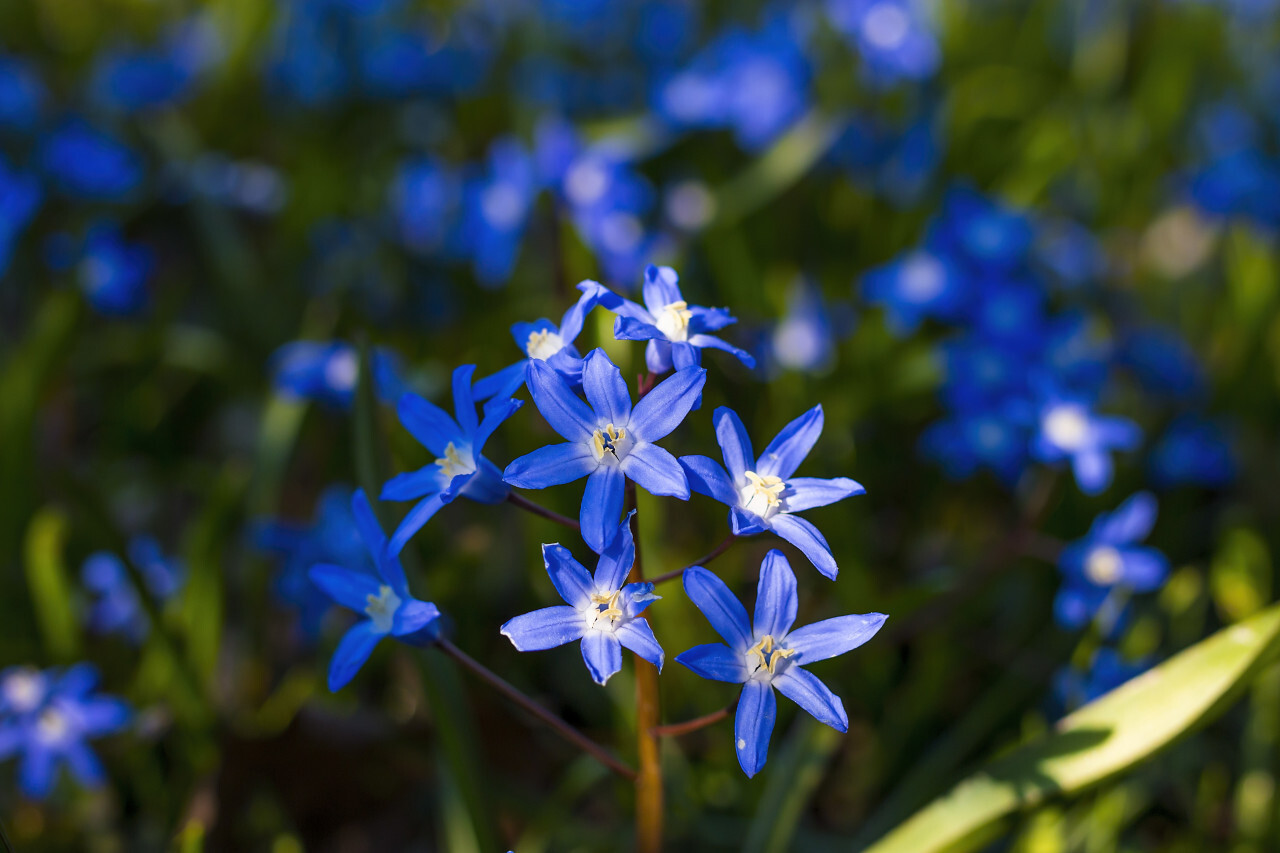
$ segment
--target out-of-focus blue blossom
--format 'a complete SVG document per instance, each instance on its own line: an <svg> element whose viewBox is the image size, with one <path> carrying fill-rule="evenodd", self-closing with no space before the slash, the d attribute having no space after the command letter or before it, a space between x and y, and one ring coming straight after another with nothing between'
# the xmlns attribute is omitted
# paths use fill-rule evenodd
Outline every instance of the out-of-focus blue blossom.
<svg viewBox="0 0 1280 853"><path fill-rule="evenodd" d="M832 318L819 290L809 282L800 279L791 286L787 300L787 311L770 333L767 350L770 362L784 369L819 374L829 371L834 366L836 341Z"/></svg>
<svg viewBox="0 0 1280 853"><path fill-rule="evenodd" d="M495 287L506 282L514 268L526 225L538 191L533 158L516 139L508 137L495 141L491 147L482 174L469 180L464 190L461 239L477 277L483 286Z"/></svg>
<svg viewBox="0 0 1280 853"><path fill-rule="evenodd" d="M190 94L197 75L203 70L199 51L192 50L189 41L179 38L173 42L154 49L116 49L100 54L93 69L90 84L91 98L99 105L122 112L131 113L180 103Z"/></svg>
<svg viewBox="0 0 1280 853"><path fill-rule="evenodd" d="M923 10L915 0L827 0L826 11L833 26L849 40L861 56L868 79L878 85L890 85L901 80L923 80L935 74L941 64L941 51Z"/></svg>
<svg viewBox="0 0 1280 853"><path fill-rule="evenodd" d="M123 701L111 696L94 692L98 682L97 670L89 664L78 664L63 671L56 670L38 674L46 683L41 700L24 711L0 715L0 761L17 756L19 761L18 787L26 797L39 800L45 799L52 793L60 767L64 766L81 785L93 788L106 782L106 772L86 741L120 731L128 724L133 713ZM5 680L8 689L13 675L11 670Z"/></svg>
<svg viewBox="0 0 1280 853"><path fill-rule="evenodd" d="M1222 217L1243 217L1269 228L1280 227L1280 163L1255 149L1242 149L1211 160L1189 176L1187 183L1187 192L1193 202L1206 213Z"/></svg>
<svg viewBox="0 0 1280 853"><path fill-rule="evenodd" d="M596 553L602 553L615 536L623 505L625 480L629 478L654 495L689 499L689 488L684 471L674 456L654 443L677 428L700 397L707 371L699 367L685 367L656 385L632 408L630 394L619 370L601 349L595 349L585 358L582 384L589 406L576 396L558 372L541 360L529 361L528 388L542 416L567 442L544 447L511 462L502 475L506 482L519 488L540 489L588 477L579 515L582 537Z"/></svg>
<svg viewBox="0 0 1280 853"><path fill-rule="evenodd" d="M653 374L662 374L674 368L678 370L701 364L701 349L710 348L722 350L736 356L748 369L755 366L754 358L748 352L706 332L716 331L736 322L726 309L689 306L683 297L678 284L678 276L673 268L650 265L645 269L643 289L644 306L610 293L602 296L599 304L618 315L613 333L618 340L648 341L645 352L646 366Z"/></svg>
<svg viewBox="0 0 1280 853"><path fill-rule="evenodd" d="M142 311L148 303L148 283L155 265L155 258L151 249L143 245L126 242L116 224L100 223L90 229L80 250L77 271L79 285L92 308L99 313L110 316L133 316Z"/></svg>
<svg viewBox="0 0 1280 853"><path fill-rule="evenodd" d="M583 359L574 344L582 329L585 318L608 291L595 281L586 280L577 285L582 294L564 315L558 327L547 319L541 318L531 323L523 322L512 324L511 333L517 344L525 353L526 357L494 374L476 382L473 390L475 399L480 401L495 397L500 399L512 396L525 382L530 361L536 360L544 362L558 373L574 391L581 390Z"/></svg>
<svg viewBox="0 0 1280 853"><path fill-rule="evenodd" d="M81 569L81 581L94 598L85 619L90 630L103 634L121 634L136 643L147 637L150 624L124 564L118 556L109 552L97 552L87 558ZM129 558L142 577L148 594L158 603L166 602L180 591L185 582L185 568L180 561L164 555L157 541L151 537L139 536L129 542Z"/></svg>
<svg viewBox="0 0 1280 853"><path fill-rule="evenodd" d="M408 588L406 578L397 553L392 550L363 491L357 489L352 500L352 512L360 535L376 569L376 575L372 575L361 566L356 568L325 563L314 565L309 572L310 579L335 602L364 616L344 636L334 653L328 676L329 689L336 692L348 683L369 657L378 642L388 635L411 645L427 646L439 637L442 615L435 604L414 598Z"/></svg>
<svg viewBox="0 0 1280 853"><path fill-rule="evenodd" d="M653 96L653 108L662 119L677 128L700 129L732 129L737 141L745 150L756 151L769 144L805 113L809 103L810 66L792 25L784 16L772 16L758 32L730 28L700 51L685 68L659 81Z"/></svg>
<svg viewBox="0 0 1280 853"><path fill-rule="evenodd" d="M1196 137L1208 155L1215 158L1255 147L1260 142L1261 132L1258 121L1241 104L1230 101L1216 101L1203 108L1196 117L1195 125Z"/></svg>
<svg viewBox="0 0 1280 853"><path fill-rule="evenodd" d="M391 205L400 237L405 245L417 252L427 254L440 250L445 244L455 226L456 212L461 197L462 185L461 179L452 168L437 158L427 157L408 161L399 168L390 188Z"/></svg>
<svg viewBox="0 0 1280 853"><path fill-rule="evenodd" d="M1230 484L1236 476L1235 455L1227 433L1218 423L1193 415L1184 415L1173 422L1160 437L1150 452L1149 469L1154 484L1164 487L1187 484L1216 488Z"/></svg>
<svg viewBox="0 0 1280 853"><path fill-rule="evenodd" d="M1131 332L1123 338L1117 356L1118 363L1130 369L1144 391L1180 400L1194 399L1202 394L1208 385L1205 371L1196 353L1184 339L1173 330L1159 327L1146 327Z"/></svg>
<svg viewBox="0 0 1280 853"><path fill-rule="evenodd" d="M276 214L284 207L289 195L288 184L280 171L263 162L250 160L233 160L221 154L210 153L202 155L178 174L185 189L212 202L262 215Z"/></svg>
<svg viewBox="0 0 1280 853"><path fill-rule="evenodd" d="M0 156L0 277L7 271L19 235L34 216L42 201L42 191L37 178L33 175L10 169Z"/></svg>
<svg viewBox="0 0 1280 853"><path fill-rule="evenodd" d="M866 492L862 485L846 477L827 479L793 476L821 434L824 418L820 404L785 426L756 459L744 425L735 412L722 406L715 411L713 420L725 467L706 456L686 456L679 459L692 490L730 506L729 522L734 536L748 536L769 530L797 547L825 577L835 580L839 568L827 542L814 525L792 513L823 506Z"/></svg>
<svg viewBox="0 0 1280 853"><path fill-rule="evenodd" d="M45 702L48 695L54 684L54 673L41 671L33 667L25 666L13 666L0 671L0 719L5 720L24 717L34 714Z"/></svg>
<svg viewBox="0 0 1280 853"><path fill-rule="evenodd" d="M338 99L347 93L351 85L350 73L342 58L343 32L340 21L334 19L329 0L286 0L279 4L273 48L269 57L266 77L269 85L290 101L312 107L323 106Z"/></svg>
<svg viewBox="0 0 1280 853"><path fill-rule="evenodd" d="M341 341L294 341L280 347L270 359L273 384L279 393L296 398L315 401L343 410L351 405L359 377L359 356L354 346ZM398 358L390 350L379 348L372 351L372 375L376 395L384 402L395 403L406 390Z"/></svg>
<svg viewBox="0 0 1280 853"><path fill-rule="evenodd" d="M1035 282L1002 278L985 281L980 294L971 308L970 322L974 332L987 340L1018 353L1032 354L1045 336L1045 293Z"/></svg>
<svg viewBox="0 0 1280 853"><path fill-rule="evenodd" d="M1150 493L1142 492L1131 497L1114 511L1098 515L1085 537L1067 545L1059 556L1058 564L1064 576L1064 582L1057 595L1054 606L1055 618L1064 628L1075 629L1082 627L1097 616L1099 610L1114 588L1139 593L1151 592L1164 584L1169 571L1168 559L1159 550L1137 544L1148 535L1154 524L1157 512L1157 501Z"/></svg>
<svg viewBox="0 0 1280 853"><path fill-rule="evenodd" d="M1045 373L1060 387L1089 398L1097 397L1106 381L1113 354L1113 347L1086 314L1076 311L1066 311L1051 318L1044 330L1044 337L1039 355Z"/></svg>
<svg viewBox="0 0 1280 853"><path fill-rule="evenodd" d="M284 562L273 582L273 590L279 600L300 610L301 629L310 639L318 635L323 620L332 607L332 600L309 579L308 570L317 563L330 563L374 575L374 566L357 528L352 510L352 491L348 486L335 485L324 490L317 503L313 521L308 525L274 521L262 522L254 527L254 541L258 548L280 556Z"/></svg>
<svg viewBox="0 0 1280 853"><path fill-rule="evenodd" d="M1065 459L1069 460L1078 486L1087 494L1098 494L1110 485L1113 475L1113 464L1109 453L1118 450L1134 450L1141 439L1141 429L1127 418L1097 415L1084 400L1049 393L1038 411L1038 431L1031 445L1033 456L1041 462L1054 462Z"/></svg>
<svg viewBox="0 0 1280 853"><path fill-rule="evenodd" d="M476 365L462 365L453 372L452 383L456 420L443 410L416 394L406 393L399 400L397 410L402 425L437 458L430 464L416 471L399 474L384 485L380 499L397 501L413 500L418 501L401 522L391 539L390 547L393 553L399 553L406 542L444 506L460 495L481 503L492 504L504 501L509 491L499 470L481 454L484 445L495 429L523 405L523 401L512 399L495 399L485 406L482 419L477 417L471 381Z"/></svg>
<svg viewBox="0 0 1280 853"><path fill-rule="evenodd" d="M364 91L375 97L402 97L425 94L462 94L474 91L487 76L496 48L492 35L466 5L454 11L448 22L440 27L438 36L430 32L426 22L415 17L412 9L406 14L361 15L355 18L352 28L357 48L354 53ZM410 4L393 4L405 8Z"/></svg>
<svg viewBox="0 0 1280 853"><path fill-rule="evenodd" d="M841 700L803 666L841 655L862 645L875 635L888 617L879 613L857 614L833 618L792 630L798 607L796 577L781 551L771 550L761 564L754 618L750 620L744 607L720 579L702 567L691 567L682 576L686 593L725 642L697 646L678 655L676 660L703 678L744 685L736 710L735 751L745 775L752 777L763 768L776 716L775 687L817 720L843 733L848 730L848 719Z"/></svg>
<svg viewBox="0 0 1280 853"><path fill-rule="evenodd" d="M47 91L33 65L17 57L0 55L0 127L21 131L32 131L39 122L47 96Z"/></svg>
<svg viewBox="0 0 1280 853"><path fill-rule="evenodd" d="M1035 246L1035 254L1041 265L1052 273L1056 280L1068 288L1078 288L1097 281L1105 273L1107 262L1106 256L1096 236L1088 229L1075 222L1063 220L1051 224L1040 229Z"/></svg>
<svg viewBox="0 0 1280 853"><path fill-rule="evenodd" d="M42 168L52 184L64 194L73 198L101 201L119 200L140 186L144 176L143 164L138 154L113 135L91 126L82 119L74 118L64 122L43 140L41 155Z"/></svg>
<svg viewBox="0 0 1280 853"><path fill-rule="evenodd" d="M1033 414L1015 398L1001 401L980 401L962 406L949 416L931 425L921 436L921 452L940 463L949 477L963 479L973 476L980 469L987 468L1011 486L1019 477L1029 457L1028 444Z"/></svg>
<svg viewBox="0 0 1280 853"><path fill-rule="evenodd" d="M654 594L652 582L625 583L636 557L630 522L634 509L623 521L611 543L600 555L594 577L562 546L558 544L543 545L544 564L556 589L567 605L550 607L517 616L503 625L501 631L519 651L539 651L581 640L581 653L592 679L601 686L621 669L621 648L626 647L661 670L665 654L656 640L647 620L640 615L658 596Z"/></svg>
<svg viewBox="0 0 1280 853"><path fill-rule="evenodd" d="M910 335L924 319L931 317L945 321L956 320L967 306L970 288L968 280L963 271L946 256L919 248L864 274L862 281L863 295L868 302L884 307L888 326L899 336Z"/></svg>
<svg viewBox="0 0 1280 853"><path fill-rule="evenodd" d="M1086 672L1070 666L1056 672L1053 681L1053 693L1055 702L1063 711L1068 712L1099 698L1151 668L1147 660L1127 661L1113 648L1103 646L1093 654Z"/></svg>
<svg viewBox="0 0 1280 853"><path fill-rule="evenodd" d="M984 272L1009 272L1018 268L1027 260L1035 235L1033 226L1029 217L981 194L969 187L962 185L950 188L944 199L941 212L932 222L928 238L929 247L962 259Z"/></svg>

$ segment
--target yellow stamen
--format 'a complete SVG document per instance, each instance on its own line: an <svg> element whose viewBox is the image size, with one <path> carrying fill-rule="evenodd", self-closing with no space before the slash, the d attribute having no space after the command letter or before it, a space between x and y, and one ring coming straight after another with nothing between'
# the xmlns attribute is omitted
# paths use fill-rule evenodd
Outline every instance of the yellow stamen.
<svg viewBox="0 0 1280 853"><path fill-rule="evenodd" d="M625 429L616 427L610 422L603 430L597 429L593 436L594 449L597 459L602 458L607 451L618 459L616 445L626 437Z"/></svg>
<svg viewBox="0 0 1280 853"><path fill-rule="evenodd" d="M757 671L764 669L768 674L773 675L779 662L795 654L795 650L776 646L774 638L770 635L766 635L747 651L748 658L755 657L759 661L753 670Z"/></svg>
<svg viewBox="0 0 1280 853"><path fill-rule="evenodd" d="M462 474L470 473L473 469L461 456L453 442L449 442L446 447L444 456L435 460L435 464L440 468L443 475L450 479Z"/></svg>
<svg viewBox="0 0 1280 853"><path fill-rule="evenodd" d="M683 341L687 339L689 323L693 315L691 310L689 310L685 301L676 301L665 306L657 319L657 328L665 334L670 340Z"/></svg>
<svg viewBox="0 0 1280 853"><path fill-rule="evenodd" d="M593 615L592 627L601 619L607 617L611 626L625 615L619 604L621 589L608 594L594 592L591 596L591 601L595 611Z"/></svg>
<svg viewBox="0 0 1280 853"><path fill-rule="evenodd" d="M390 631L394 621L395 614L402 602L390 586L384 584L379 587L379 595L367 594L366 599L367 605L364 611L371 620L376 631L384 634Z"/></svg>

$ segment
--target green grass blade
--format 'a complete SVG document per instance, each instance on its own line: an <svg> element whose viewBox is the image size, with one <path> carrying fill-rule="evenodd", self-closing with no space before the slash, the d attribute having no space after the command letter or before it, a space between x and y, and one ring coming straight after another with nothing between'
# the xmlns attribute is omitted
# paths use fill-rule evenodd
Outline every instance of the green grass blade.
<svg viewBox="0 0 1280 853"><path fill-rule="evenodd" d="M79 630L71 597L71 588L63 559L63 550L67 529L67 517L56 509L46 508L36 513L28 528L24 550L27 581L35 614L48 652L53 659L64 662L77 659L80 642Z"/></svg>

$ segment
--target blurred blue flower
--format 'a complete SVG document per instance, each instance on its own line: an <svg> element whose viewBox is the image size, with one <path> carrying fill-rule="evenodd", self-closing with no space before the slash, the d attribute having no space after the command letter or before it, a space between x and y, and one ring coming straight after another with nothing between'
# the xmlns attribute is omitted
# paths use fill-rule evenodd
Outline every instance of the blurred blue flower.
<svg viewBox="0 0 1280 853"><path fill-rule="evenodd" d="M363 491L357 489L352 499L352 512L360 535L376 569L376 577L361 568L354 568L325 563L314 565L309 572L310 579L335 602L365 616L346 632L334 653L328 676L329 689L336 692L348 683L369 657L377 643L388 635L412 645L423 646L433 643L439 636L442 614L434 603L419 601L411 595L398 555L391 548Z"/></svg>
<svg viewBox="0 0 1280 853"><path fill-rule="evenodd" d="M41 203L43 194L38 179L33 175L11 169L0 155L0 278L7 271L20 234L34 216Z"/></svg>
<svg viewBox="0 0 1280 853"><path fill-rule="evenodd" d="M328 0L284 0L279 6L272 48L268 57L266 78L269 85L290 101L311 107L326 106L346 94L351 85L350 74L343 61L341 52L344 32L340 21L335 19Z"/></svg>
<svg viewBox="0 0 1280 853"><path fill-rule="evenodd" d="M505 282L513 272L525 229L538 189L533 159L517 140L508 137L497 140L491 145L482 174L469 180L464 190L461 241L472 261L474 271L482 286L495 287Z"/></svg>
<svg viewBox="0 0 1280 853"><path fill-rule="evenodd" d="M562 546L558 544L542 545L544 564L556 589L567 605L549 607L515 617L504 624L500 630L519 651L539 651L581 640L581 653L592 679L602 686L621 669L621 648L626 647L661 670L665 656L647 620L639 615L659 596L653 594L653 583L625 583L635 558L635 548L629 523L634 509L623 521L610 544L600 555L594 577Z"/></svg>
<svg viewBox="0 0 1280 853"><path fill-rule="evenodd" d="M1152 448L1149 459L1149 470L1154 484L1163 487L1190 484L1211 488L1219 488L1230 484L1236 477L1236 459L1227 432L1215 422L1193 415L1183 415L1171 423Z"/></svg>
<svg viewBox="0 0 1280 853"><path fill-rule="evenodd" d="M613 333L618 340L648 341L645 352L646 365L650 373L661 374L674 368L678 370L701 364L700 351L708 347L732 353L748 368L754 367L755 361L751 354L705 332L716 331L736 322L727 309L690 306L685 302L678 285L678 276L673 268L650 265L645 270L643 289L644 307L608 291L600 300L601 305L618 315Z"/></svg>
<svg viewBox="0 0 1280 853"><path fill-rule="evenodd" d="M963 259L984 272L1000 271L1008 272L1021 267L1028 257L1036 233L1029 217L981 194L966 185L952 187L947 193L939 215L934 218L929 231L928 244L933 250L950 254L954 258Z"/></svg>
<svg viewBox="0 0 1280 853"><path fill-rule="evenodd" d="M744 425L735 412L722 406L713 413L713 421L724 460L724 468L706 456L686 456L679 459L692 490L730 506L729 522L734 536L747 536L770 530L802 551L820 573L834 581L839 570L827 541L811 523L792 514L866 493L862 486L849 478L824 479L792 476L820 437L825 416L820 404L785 426L756 460Z"/></svg>
<svg viewBox="0 0 1280 853"><path fill-rule="evenodd" d="M1027 406L1015 398L996 402L979 401L959 406L951 415L930 425L921 436L920 447L922 454L937 461L950 478L967 479L984 467L989 469L1008 485L1015 483L1026 465L1032 415Z"/></svg>
<svg viewBox="0 0 1280 853"><path fill-rule="evenodd" d="M935 74L941 62L940 48L919 4L910 0L826 0L826 12L833 26L850 40L861 56L869 81L881 85L890 85L901 80L923 80Z"/></svg>
<svg viewBox="0 0 1280 853"><path fill-rule="evenodd" d="M21 131L33 131L41 118L48 93L33 64L17 57L0 54L0 127Z"/></svg>
<svg viewBox="0 0 1280 853"><path fill-rule="evenodd" d="M1208 385L1208 379L1198 356L1185 339L1172 329L1150 326L1131 331L1122 339L1116 361L1133 372L1142 390L1179 400L1195 399L1204 393Z"/></svg>
<svg viewBox="0 0 1280 853"><path fill-rule="evenodd" d="M43 800L52 793L59 767L64 765L82 786L95 787L106 782L106 772L86 741L120 731L129 723L132 713L123 701L111 696L94 692L98 681L97 671L91 664L78 664L63 671L52 671L42 674L49 684L40 702L24 712L0 717L0 760L20 756L18 787L29 798Z"/></svg>
<svg viewBox="0 0 1280 853"><path fill-rule="evenodd" d="M1141 428L1127 418L1096 415L1087 403L1081 400L1050 393L1040 406L1038 417L1038 431L1031 445L1032 455L1041 462L1053 462L1065 459L1070 461L1077 485L1086 494L1096 494L1109 487L1113 476L1113 464L1109 453L1116 450L1134 450L1142 438Z"/></svg>
<svg viewBox="0 0 1280 853"><path fill-rule="evenodd" d="M102 634L121 634L137 644L149 634L150 624L124 563L117 555L109 552L96 552L86 559L81 570L82 582L93 598L86 616L86 623L90 630ZM129 542L129 558L142 577L148 594L158 603L166 602L181 590L185 582L185 568L181 562L164 555L157 541L151 537L139 536Z"/></svg>
<svg viewBox="0 0 1280 853"><path fill-rule="evenodd" d="M92 308L99 313L110 316L133 316L142 311L148 303L148 283L155 264L154 254L147 246L125 242L117 225L110 223L100 223L89 229L80 252L77 273L80 287Z"/></svg>
<svg viewBox="0 0 1280 853"><path fill-rule="evenodd" d="M273 592L279 600L300 610L301 629L310 638L317 636L324 618L331 609L332 601L308 577L309 568L318 563L331 563L374 575L374 565L359 533L351 507L353 494L349 486L335 485L325 489L318 500L313 521L307 526L275 520L260 522L253 527L253 539L257 548L283 557L283 564L273 582Z"/></svg>
<svg viewBox="0 0 1280 853"><path fill-rule="evenodd" d="M142 160L136 153L116 137L91 126L82 119L74 118L65 121L43 140L41 162L44 171L56 188L71 198L100 201L118 201L141 185L144 175Z"/></svg>
<svg viewBox="0 0 1280 853"><path fill-rule="evenodd" d="M1034 250L1036 257L1042 266L1050 271L1058 282L1068 288L1077 288L1094 283L1104 274L1107 264L1106 255L1097 237L1088 229L1074 222L1063 220L1040 228Z"/></svg>
<svg viewBox="0 0 1280 853"><path fill-rule="evenodd" d="M1067 545L1060 554L1058 564L1065 577L1054 604L1055 619L1065 628L1074 629L1082 627L1097 616L1100 608L1115 588L1131 592L1142 593L1154 591L1163 585L1169 572L1169 561L1159 550L1137 544L1147 536L1154 525L1157 512L1157 501L1150 493L1142 492L1132 496L1114 511L1097 516L1085 537Z"/></svg>
<svg viewBox="0 0 1280 853"><path fill-rule="evenodd" d="M180 102L190 93L195 71L185 63L182 56L159 50L122 49L100 54L93 69L90 85L91 96L95 102L106 107L128 113L172 105Z"/></svg>
<svg viewBox="0 0 1280 853"><path fill-rule="evenodd" d="M354 346L341 341L294 341L281 346L271 357L272 382L277 392L290 397L318 402L334 408L345 409L351 405L359 377L359 355ZM398 359L392 351L382 348L373 349L371 360L375 392L382 401L392 403L398 401L405 388Z"/></svg>
<svg viewBox="0 0 1280 853"><path fill-rule="evenodd" d="M31 666L12 666L0 671L0 722L33 715L45 702L48 695L54 684L54 673L41 671Z"/></svg>
<svg viewBox="0 0 1280 853"><path fill-rule="evenodd" d="M614 537L623 507L625 479L629 478L654 495L689 499L689 488L684 471L672 454L653 443L669 435L684 419L700 395L707 374L703 368L683 368L655 386L632 408L630 393L618 369L599 348L585 356L582 384L589 406L576 396L561 375L543 361L530 360L528 384L533 400L546 421L568 442L546 446L513 461L502 474L506 482L519 488L540 489L588 477L579 515L583 539L597 553L602 553Z"/></svg>
<svg viewBox="0 0 1280 853"><path fill-rule="evenodd" d="M461 179L449 165L435 157L425 157L407 161L400 166L390 188L390 201L400 237L406 246L419 253L428 254L444 248L455 226L456 213L461 197Z"/></svg>
<svg viewBox="0 0 1280 853"><path fill-rule="evenodd" d="M1070 666L1060 669L1053 678L1053 695L1058 706L1064 711L1070 711L1093 701L1148 670L1151 665L1147 660L1127 661L1112 647L1101 647L1094 652L1085 671Z"/></svg>
<svg viewBox="0 0 1280 853"><path fill-rule="evenodd" d="M949 321L958 319L968 303L970 289L968 279L960 268L947 256L919 248L865 273L862 278L863 295L868 302L885 308L887 325L898 337L910 335L926 317Z"/></svg>
<svg viewBox="0 0 1280 853"><path fill-rule="evenodd" d="M585 318L607 292L601 285L587 279L577 286L582 294L563 316L559 327L543 317L531 323L523 322L513 324L510 331L517 344L526 354L525 358L475 383L473 391L476 400L511 397L525 383L529 363L535 359L544 362L557 372L574 391L581 390L583 359L574 343L582 329Z"/></svg>
<svg viewBox="0 0 1280 853"><path fill-rule="evenodd" d="M697 646L678 655L676 660L705 679L744 684L737 706L735 729L736 755L745 774L751 778L763 768L776 716L775 687L819 721L843 733L848 730L848 719L841 700L802 666L841 655L865 643L878 632L888 616L874 613L837 617L792 630L798 607L796 578L782 551L770 550L761 565L754 619L749 621L745 608L717 576L696 565L683 573L685 592L725 642Z"/></svg>
<svg viewBox="0 0 1280 853"><path fill-rule="evenodd" d="M460 495L481 503L492 504L504 501L509 491L499 470L481 454L485 443L496 428L523 405L523 401L512 399L495 399L485 406L482 419L477 417L471 382L475 365L462 365L453 372L452 383L456 420L434 404L415 394L407 393L399 399L397 410L402 425L438 458L418 471L398 474L385 484L380 495L381 500L418 501L401 522L391 539L390 550L397 555L409 539L444 506Z"/></svg>
<svg viewBox="0 0 1280 853"><path fill-rule="evenodd" d="M786 313L778 321L769 336L767 348L770 362L784 369L817 374L828 372L834 365L836 358L836 340L831 314L817 287L804 280L799 280L792 285L788 293Z"/></svg>
<svg viewBox="0 0 1280 853"><path fill-rule="evenodd" d="M1187 192L1193 203L1206 213L1222 217L1243 217L1269 228L1280 227L1280 163L1255 149L1242 149L1211 160L1187 178Z"/></svg>

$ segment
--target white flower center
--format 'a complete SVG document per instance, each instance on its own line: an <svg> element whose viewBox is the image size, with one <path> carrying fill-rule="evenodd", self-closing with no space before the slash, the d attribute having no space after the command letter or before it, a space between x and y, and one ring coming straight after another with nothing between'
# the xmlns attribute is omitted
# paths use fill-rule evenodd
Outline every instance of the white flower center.
<svg viewBox="0 0 1280 853"><path fill-rule="evenodd" d="M895 3L883 2L874 5L865 15L862 25L863 35L870 44L882 50L891 50L901 46L909 31L911 21L905 11Z"/></svg>
<svg viewBox="0 0 1280 853"><path fill-rule="evenodd" d="M599 239L605 249L620 254L630 251L640 244L644 236L643 226L639 219L631 214L616 211L602 217L599 228Z"/></svg>
<svg viewBox="0 0 1280 853"><path fill-rule="evenodd" d="M597 461L618 463L625 457L632 444L624 428L609 423L604 427L596 430L593 435L593 448Z"/></svg>
<svg viewBox="0 0 1280 853"><path fill-rule="evenodd" d="M781 647L772 635L766 635L745 653L747 665L753 678L764 680L770 680L781 671L777 668L788 658L795 654L795 649Z"/></svg>
<svg viewBox="0 0 1280 853"><path fill-rule="evenodd" d="M464 458L453 442L449 442L446 447L444 456L435 460L435 464L440 468L440 472L443 478L450 480L460 475L473 473L476 469L469 450Z"/></svg>
<svg viewBox="0 0 1280 853"><path fill-rule="evenodd" d="M384 584L379 587L379 595L368 594L366 598L367 603L365 612L372 622L375 632L385 635L391 631L396 613L401 603L401 599L397 596L390 586Z"/></svg>
<svg viewBox="0 0 1280 853"><path fill-rule="evenodd" d="M329 358L325 365L324 372L325 381L330 388L339 391L345 391L354 389L358 378L358 361L355 351L348 349L342 349Z"/></svg>
<svg viewBox="0 0 1280 853"><path fill-rule="evenodd" d="M3 686L4 696L15 712L20 713L27 713L35 709L39 704L42 698L42 694L40 678L35 670L23 670L13 674L6 679Z"/></svg>
<svg viewBox="0 0 1280 853"><path fill-rule="evenodd" d="M591 606L588 612L588 628L613 631L625 616L620 600L622 590L616 590L611 593L596 592L591 594Z"/></svg>
<svg viewBox="0 0 1280 853"><path fill-rule="evenodd" d="M526 353L530 358L545 361L559 352L565 346L564 341L559 333L549 329L531 332L525 346Z"/></svg>
<svg viewBox="0 0 1280 853"><path fill-rule="evenodd" d="M676 301L667 305L662 309L657 318L656 326L670 341L686 341L688 337L689 322L693 316L685 301Z"/></svg>
<svg viewBox="0 0 1280 853"><path fill-rule="evenodd" d="M765 519L770 517L783 509L783 502L780 496L787 486L781 478L771 475L761 476L751 470L744 473L748 483L739 490L739 498L742 508Z"/></svg>
<svg viewBox="0 0 1280 853"><path fill-rule="evenodd" d="M524 212L523 198L520 192L510 184L500 182L490 186L483 191L481 198L481 206L484 217L493 227L503 230L510 230L520 222Z"/></svg>
<svg viewBox="0 0 1280 853"><path fill-rule="evenodd" d="M1102 546L1092 550L1088 556L1085 565L1085 573L1089 580L1099 586L1110 586L1116 583L1120 578L1123 563L1121 555L1113 546Z"/></svg>
<svg viewBox="0 0 1280 853"><path fill-rule="evenodd" d="M47 743L55 743L65 738L68 733L70 726L68 721L63 713L53 708L49 708L42 712L37 722L37 735L39 739Z"/></svg>
<svg viewBox="0 0 1280 853"><path fill-rule="evenodd" d="M1043 418L1043 429L1046 436L1052 443L1066 450L1073 450L1083 445L1088 433L1088 420L1082 407L1074 405L1060 405L1053 408Z"/></svg>
<svg viewBox="0 0 1280 853"><path fill-rule="evenodd" d="M601 199L608 188L610 181L609 171L598 160L588 159L574 164L569 171L565 180L566 195L573 204L580 206L592 205Z"/></svg>
<svg viewBox="0 0 1280 853"><path fill-rule="evenodd" d="M908 259L902 266L900 274L900 288L903 296L915 302L926 302L938 296L944 288L945 271L941 262L935 258L924 254L917 254Z"/></svg>

